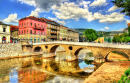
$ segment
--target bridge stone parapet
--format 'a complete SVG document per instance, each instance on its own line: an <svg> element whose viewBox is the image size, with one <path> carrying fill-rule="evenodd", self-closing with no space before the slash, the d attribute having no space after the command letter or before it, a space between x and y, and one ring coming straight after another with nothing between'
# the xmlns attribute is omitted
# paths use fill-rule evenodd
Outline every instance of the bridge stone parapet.
<svg viewBox="0 0 130 83"><path fill-rule="evenodd" d="M90 52L92 52L94 57L98 55L98 54L102 55L107 61L107 58L108 54L112 51L119 51L123 52L128 55L129 60L130 58L130 45L120 45L116 44L100 43L94 43L78 42L61 42L57 41L59 42L51 42L37 43L33 43L32 46L32 52L37 50L38 51L40 52L41 50L44 51L48 52L49 53L55 53L55 52L58 46L59 48L59 46L63 47L68 55L73 56L73 60L75 60L75 58L77 58L80 51L80 50L84 49L88 49L92 51Z"/></svg>

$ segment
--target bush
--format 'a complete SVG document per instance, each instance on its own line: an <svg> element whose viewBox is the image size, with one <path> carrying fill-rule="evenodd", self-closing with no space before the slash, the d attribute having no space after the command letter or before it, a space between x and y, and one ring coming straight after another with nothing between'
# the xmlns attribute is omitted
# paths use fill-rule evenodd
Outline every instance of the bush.
<svg viewBox="0 0 130 83"><path fill-rule="evenodd" d="M118 83L130 83L130 77L129 79L130 75L130 68L123 73L126 74L121 77L121 80L118 81Z"/></svg>

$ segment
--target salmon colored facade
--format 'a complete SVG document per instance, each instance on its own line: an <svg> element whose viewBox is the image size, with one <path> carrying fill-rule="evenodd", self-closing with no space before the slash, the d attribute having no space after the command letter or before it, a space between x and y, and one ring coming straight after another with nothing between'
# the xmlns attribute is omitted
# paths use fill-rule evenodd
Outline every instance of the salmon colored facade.
<svg viewBox="0 0 130 83"><path fill-rule="evenodd" d="M22 43L22 41L31 42L36 42L34 43L38 42L39 43L45 41L47 33L46 34L47 28L47 23L43 20L45 19L39 18L35 18L37 17L29 16L31 17L26 17L19 20L19 39Z"/></svg>

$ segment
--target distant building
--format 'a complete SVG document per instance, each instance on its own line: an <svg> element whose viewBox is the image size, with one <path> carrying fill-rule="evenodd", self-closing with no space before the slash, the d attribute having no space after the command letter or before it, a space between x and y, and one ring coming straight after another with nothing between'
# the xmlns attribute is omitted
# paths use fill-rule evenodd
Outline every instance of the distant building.
<svg viewBox="0 0 130 83"><path fill-rule="evenodd" d="M10 42L10 25L6 24L2 22L0 22L0 43L6 43Z"/></svg>
<svg viewBox="0 0 130 83"><path fill-rule="evenodd" d="M13 43L13 42L16 43L18 42L18 33L19 29L18 31L18 26L11 25L10 28L10 42Z"/></svg>
<svg viewBox="0 0 130 83"><path fill-rule="evenodd" d="M128 33L128 28L126 28L122 31L125 33Z"/></svg>
<svg viewBox="0 0 130 83"><path fill-rule="evenodd" d="M100 37L96 40L94 41L96 42L104 43L104 37Z"/></svg>
<svg viewBox="0 0 130 83"><path fill-rule="evenodd" d="M36 43L44 42L46 39L47 32L46 34L47 28L47 24L45 20L41 18L37 18L33 16L28 16L30 17L26 17L19 20L19 41L22 42L24 42L22 41L33 43L31 42Z"/></svg>

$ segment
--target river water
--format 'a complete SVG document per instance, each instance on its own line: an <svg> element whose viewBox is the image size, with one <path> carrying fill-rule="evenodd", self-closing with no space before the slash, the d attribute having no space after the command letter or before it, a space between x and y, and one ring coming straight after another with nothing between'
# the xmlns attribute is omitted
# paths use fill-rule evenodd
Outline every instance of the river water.
<svg viewBox="0 0 130 83"><path fill-rule="evenodd" d="M0 83L82 83L85 79L86 78L94 72L97 67L90 63L94 60L89 60L80 58L79 60L71 62L66 62L64 59L60 60L56 58L42 59L43 55L39 56L41 55L33 57L17 58L5 60L0 60ZM57 53L57 57L62 58L64 57L60 56L61 55L62 55L64 53L58 54Z"/></svg>

